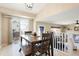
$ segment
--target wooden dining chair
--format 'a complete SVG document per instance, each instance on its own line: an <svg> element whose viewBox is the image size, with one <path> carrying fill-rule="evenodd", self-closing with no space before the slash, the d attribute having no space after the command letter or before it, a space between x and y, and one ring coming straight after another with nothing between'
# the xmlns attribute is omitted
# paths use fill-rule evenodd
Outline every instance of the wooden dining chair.
<svg viewBox="0 0 79 59"><path fill-rule="evenodd" d="M27 56L31 56L32 52L32 47L31 42L30 42L26 39L22 37L21 38L21 46L19 50L20 53L22 50L23 54L23 55ZM23 39L26 43L26 44L23 45Z"/></svg>
<svg viewBox="0 0 79 59"><path fill-rule="evenodd" d="M49 40L49 46L48 44L49 48L48 46L48 51L47 51L50 56L50 52L51 42L50 42L52 38L51 37L51 33L42 33L42 40Z"/></svg>
<svg viewBox="0 0 79 59"><path fill-rule="evenodd" d="M32 55L41 56L46 55L50 55L50 49L49 51L50 45L50 34L46 33L47 34L43 33L42 35L42 39L41 40L32 42Z"/></svg>
<svg viewBox="0 0 79 59"><path fill-rule="evenodd" d="M42 56L44 53L44 55L48 55L49 44L49 40L47 39L45 40L43 40L32 42L32 56Z"/></svg>
<svg viewBox="0 0 79 59"><path fill-rule="evenodd" d="M25 31L25 35L30 34L32 34L32 31Z"/></svg>

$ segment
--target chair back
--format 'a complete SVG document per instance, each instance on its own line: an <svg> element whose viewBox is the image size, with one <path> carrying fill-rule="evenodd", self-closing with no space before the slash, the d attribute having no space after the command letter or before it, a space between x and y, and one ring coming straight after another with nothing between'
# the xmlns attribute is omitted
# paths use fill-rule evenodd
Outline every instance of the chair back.
<svg viewBox="0 0 79 59"><path fill-rule="evenodd" d="M40 55L41 56L43 54L49 55L50 54L49 50L50 44L50 34L46 33L47 34L43 33L42 36L42 40L32 42L32 55Z"/></svg>
<svg viewBox="0 0 79 59"><path fill-rule="evenodd" d="M32 31L25 31L25 35L28 34L32 34Z"/></svg>
<svg viewBox="0 0 79 59"><path fill-rule="evenodd" d="M46 39L50 40L51 38L51 34L49 33L42 33L42 40L48 40Z"/></svg>

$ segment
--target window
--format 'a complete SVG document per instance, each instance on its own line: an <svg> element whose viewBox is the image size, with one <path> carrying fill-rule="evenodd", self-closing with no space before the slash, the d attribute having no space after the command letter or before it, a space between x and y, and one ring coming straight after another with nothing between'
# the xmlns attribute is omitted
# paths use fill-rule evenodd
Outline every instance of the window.
<svg viewBox="0 0 79 59"><path fill-rule="evenodd" d="M29 31L29 20L27 19L23 19L23 17L20 21L20 28L21 34L24 34L25 31Z"/></svg>
<svg viewBox="0 0 79 59"><path fill-rule="evenodd" d="M11 28L19 32L21 33L19 34L24 34L25 31L29 31L30 25L29 26L30 20L29 19L20 17L13 16L11 22L12 20L12 27Z"/></svg>
<svg viewBox="0 0 79 59"><path fill-rule="evenodd" d="M74 38L75 43L79 43L79 35L77 34L76 34L73 36Z"/></svg>

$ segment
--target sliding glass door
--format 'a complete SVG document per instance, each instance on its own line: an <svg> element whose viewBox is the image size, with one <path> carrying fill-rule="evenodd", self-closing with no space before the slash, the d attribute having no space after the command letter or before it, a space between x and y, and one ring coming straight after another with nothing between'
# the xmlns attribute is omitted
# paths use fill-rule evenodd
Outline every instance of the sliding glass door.
<svg viewBox="0 0 79 59"><path fill-rule="evenodd" d="M20 35L24 35L26 31L32 31L32 20L27 19L29 18L25 18L13 16L11 18L11 27L10 25L11 29L11 32L10 30L11 34L11 40L9 41L13 42L16 41L20 39Z"/></svg>

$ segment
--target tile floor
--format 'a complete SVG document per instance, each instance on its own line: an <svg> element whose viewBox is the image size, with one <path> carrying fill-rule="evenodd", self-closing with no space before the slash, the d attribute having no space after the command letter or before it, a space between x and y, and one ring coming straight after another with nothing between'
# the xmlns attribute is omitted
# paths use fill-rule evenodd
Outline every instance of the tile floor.
<svg viewBox="0 0 79 59"><path fill-rule="evenodd" d="M19 52L20 45L18 43L14 43L6 47L0 49L0 56L23 56L23 54Z"/></svg>

